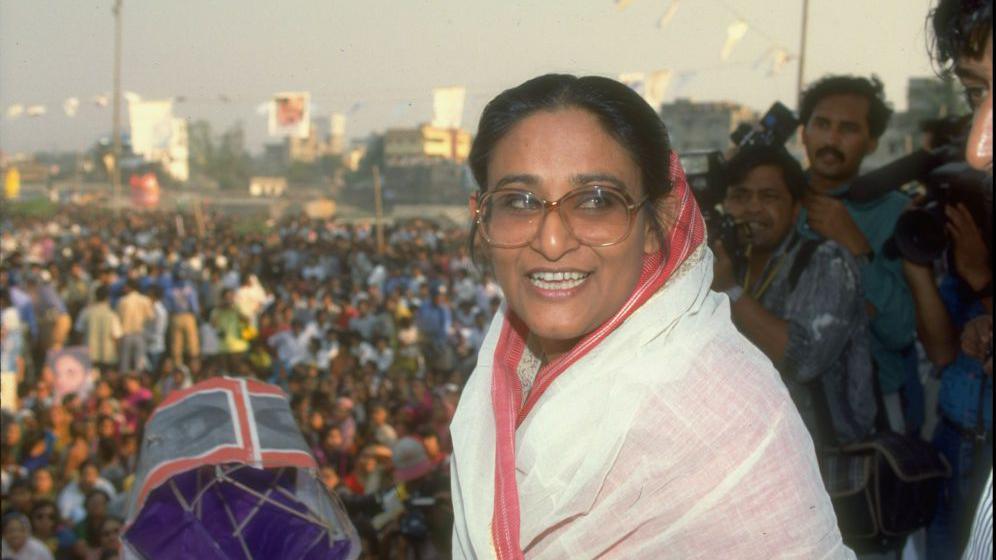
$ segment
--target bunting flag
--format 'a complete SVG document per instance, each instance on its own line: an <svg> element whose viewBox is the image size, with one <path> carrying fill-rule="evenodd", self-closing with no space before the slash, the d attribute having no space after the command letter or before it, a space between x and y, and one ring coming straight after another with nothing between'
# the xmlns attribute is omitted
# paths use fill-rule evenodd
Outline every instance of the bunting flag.
<svg viewBox="0 0 996 560"><path fill-rule="evenodd" d="M127 103L132 104L132 103L141 102L142 99L140 95L134 92L128 91L123 92L123 96Z"/></svg>
<svg viewBox="0 0 996 560"><path fill-rule="evenodd" d="M76 114L80 104L79 99L75 97L70 97L65 100L63 104L63 110L65 114L69 117L74 117Z"/></svg>
<svg viewBox="0 0 996 560"><path fill-rule="evenodd" d="M784 67L792 58L788 52L784 49L778 47L772 55L771 64L768 74L770 76L778 75Z"/></svg>
<svg viewBox="0 0 996 560"><path fill-rule="evenodd" d="M672 74L671 70L663 69L652 72L646 84L646 92L645 97L650 105L657 111L664 99Z"/></svg>
<svg viewBox="0 0 996 560"><path fill-rule="evenodd" d="M98 95L93 97L92 102L98 107L102 108L106 108L109 104L109 97L106 95Z"/></svg>
<svg viewBox="0 0 996 560"><path fill-rule="evenodd" d="M450 129L456 129L460 128L466 94L466 89L462 86L435 88L433 91L433 114L432 125L436 127Z"/></svg>
<svg viewBox="0 0 996 560"><path fill-rule="evenodd" d="M671 20L675 15L678 9L681 0L672 0L668 7L664 13L659 19L657 23L658 29L663 29L669 24Z"/></svg>
<svg viewBox="0 0 996 560"><path fill-rule="evenodd" d="M720 56L723 61L727 60L732 52L733 48L741 41L749 29L749 25L744 20L739 20L730 24L727 29L727 37Z"/></svg>
<svg viewBox="0 0 996 560"><path fill-rule="evenodd" d="M45 115L47 112L47 108L43 105L32 105L25 108L25 113L30 117L39 117Z"/></svg>
<svg viewBox="0 0 996 560"><path fill-rule="evenodd" d="M10 119L15 119L22 115L25 109L23 105L19 104L13 104L7 107L6 116Z"/></svg>
<svg viewBox="0 0 996 560"><path fill-rule="evenodd" d="M627 8L631 4L632 0L614 0L615 8L616 6L617 11L621 11Z"/></svg>

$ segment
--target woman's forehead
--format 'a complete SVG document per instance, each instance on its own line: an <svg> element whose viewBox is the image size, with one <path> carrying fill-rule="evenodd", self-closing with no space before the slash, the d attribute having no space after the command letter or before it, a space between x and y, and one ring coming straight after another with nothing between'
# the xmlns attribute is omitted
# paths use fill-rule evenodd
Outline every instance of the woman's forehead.
<svg viewBox="0 0 996 560"><path fill-rule="evenodd" d="M578 176L613 176L635 195L640 193L640 169L627 149L607 132L594 114L579 108L565 108L552 111L540 111L520 120L495 146L488 165L488 187L493 188L504 179L511 177L525 179L538 189L560 183L576 186Z"/></svg>

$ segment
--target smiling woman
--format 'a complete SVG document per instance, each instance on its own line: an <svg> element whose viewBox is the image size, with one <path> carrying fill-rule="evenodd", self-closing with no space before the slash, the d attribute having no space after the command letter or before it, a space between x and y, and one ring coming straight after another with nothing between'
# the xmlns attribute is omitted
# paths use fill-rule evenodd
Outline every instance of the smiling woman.
<svg viewBox="0 0 996 560"><path fill-rule="evenodd" d="M502 93L485 108L471 154L471 166L481 190L470 202L476 234L507 298L490 329L451 426L453 437L454 557L459 558L697 558L852 557L842 543L830 503L822 487L811 441L775 371L764 357L735 332L726 298L710 291L712 258L705 245L702 219L674 153L670 151L665 127L651 107L624 85L605 78L546 75Z"/></svg>

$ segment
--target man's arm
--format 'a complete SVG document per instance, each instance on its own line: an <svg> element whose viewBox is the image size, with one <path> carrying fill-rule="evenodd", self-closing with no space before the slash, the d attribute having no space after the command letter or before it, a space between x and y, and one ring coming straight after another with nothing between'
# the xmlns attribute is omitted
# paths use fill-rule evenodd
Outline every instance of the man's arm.
<svg viewBox="0 0 996 560"><path fill-rule="evenodd" d="M789 322L777 317L766 309L756 300L745 294L738 299L731 307L734 322L740 331L749 339L772 361L776 368L781 369L789 339Z"/></svg>
<svg viewBox="0 0 996 560"><path fill-rule="evenodd" d="M916 309L917 331L929 361L937 367L944 367L955 360L958 350L958 340L957 333L941 297L935 282L932 268L904 261L903 266L906 277L911 290Z"/></svg>

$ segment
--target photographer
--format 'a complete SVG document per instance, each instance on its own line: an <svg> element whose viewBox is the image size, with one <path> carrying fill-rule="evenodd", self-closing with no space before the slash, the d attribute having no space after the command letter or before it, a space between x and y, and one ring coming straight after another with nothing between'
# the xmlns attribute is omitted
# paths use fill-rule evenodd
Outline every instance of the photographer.
<svg viewBox="0 0 996 560"><path fill-rule="evenodd" d="M742 149L727 165L728 188L723 204L724 211L737 222L749 226L749 239L742 239L747 262L736 268L729 255L732 251L717 243L712 247L716 255L713 287L730 295L733 319L739 329L775 363L818 448L855 442L869 435L876 414L867 321L861 296L859 267L852 256L834 241L804 239L795 228L807 182L800 166L781 146L754 146ZM734 269L745 271L740 278L734 276Z"/></svg>
<svg viewBox="0 0 996 560"><path fill-rule="evenodd" d="M802 137L809 161L809 186L798 222L800 233L806 238L823 238L835 241L842 246L857 260L870 323L871 349L889 425L896 432L915 433L924 419L922 387L916 375L916 356L913 343L915 322L913 304L900 261L885 254L883 247L892 236L897 220L910 199L894 190L872 201L859 203L843 198L849 184L858 174L864 157L874 152L879 138L886 128L891 111L885 104L882 85L880 80L846 76L828 76L817 82L804 92L800 107L800 119L803 124ZM906 403L905 412L899 393L902 388Z"/></svg>
<svg viewBox="0 0 996 560"><path fill-rule="evenodd" d="M974 168L987 172L989 181L984 190L985 206L990 222L992 218L992 34L992 0L941 0L929 16L934 35L933 53L936 61L944 70L953 72L965 88L968 100L973 110L973 120L965 151L966 161ZM976 453L969 453L973 459L992 459L992 309L991 246L988 252L988 282L980 287L985 275L976 276L980 267L964 266L978 257L978 251L969 250L976 240L971 228L955 223L950 229L957 272L971 288L976 312L980 303L986 311L965 324L962 334L962 352L977 360L981 368L978 383L983 385L980 392L988 402L989 419L977 410L975 416L987 422L986 447ZM972 560L992 557L992 470L990 465L987 482L980 493L978 488L965 488L965 482L974 477L958 464L951 484L950 504L942 501L942 509L930 530L928 545L932 551L947 546L946 557L954 557L960 550L958 522L970 519L972 503L978 499L978 506L963 558ZM925 272L906 266L920 281L923 293L918 298L918 313L924 317L920 322L924 327L932 326L945 309L939 305L937 295ZM942 327L938 333L947 357L954 355L951 322L937 321ZM985 475L985 465L967 465L978 479ZM942 386L949 379L956 380L951 365L943 371ZM956 438L954 446L963 452L966 444ZM932 333L920 330L926 344ZM943 424L938 427L938 436L946 428ZM957 223L957 210L950 218Z"/></svg>

